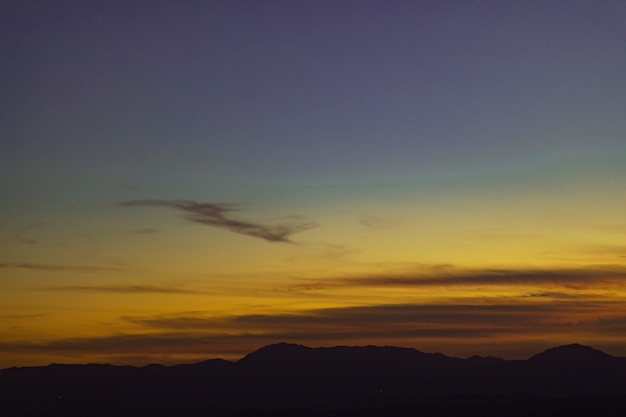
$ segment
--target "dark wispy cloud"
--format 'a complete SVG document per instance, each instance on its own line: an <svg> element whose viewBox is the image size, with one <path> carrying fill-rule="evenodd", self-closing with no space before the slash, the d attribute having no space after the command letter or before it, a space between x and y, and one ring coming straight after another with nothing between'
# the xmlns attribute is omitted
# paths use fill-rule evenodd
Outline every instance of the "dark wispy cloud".
<svg viewBox="0 0 626 417"><path fill-rule="evenodd" d="M96 337L68 338L41 342L0 342L0 351L39 354L79 355L96 354L123 357L136 354L159 355L165 350L171 354L217 356L223 351L232 357L235 352L246 353L265 344L286 341L322 346L342 344L391 344L414 347L428 351L427 346L437 346L438 350L454 355L493 354L505 352L522 357L536 353L539 346L548 347L575 341L592 345L608 339L623 346L626 321L626 308L621 300L581 302L575 300L547 301L526 298L523 302L512 304L403 304L316 309L288 314L249 314L234 316L211 316L201 312L197 312L152 316L123 316L121 320L142 327L136 334L119 334Z"/></svg>
<svg viewBox="0 0 626 417"><path fill-rule="evenodd" d="M53 291L84 292L126 293L148 293L185 294L200 294L200 292L182 288L164 286L144 285L102 285L98 286L58 286L42 288L40 290Z"/></svg>
<svg viewBox="0 0 626 417"><path fill-rule="evenodd" d="M399 304L318 309L290 314L257 314L233 316L208 317L195 314L189 314L142 317L121 317L126 321L143 326L162 330L201 331L212 330L251 332L278 335L289 338L306 337L311 334L327 334L324 338L350 335L375 340L387 338L408 337L470 338L491 335L527 332L538 332L542 329L552 332L559 327L561 332L569 325L580 325L582 316L587 322L600 314L626 314L626 308L618 307L614 301L602 302L549 301L545 302L522 302L515 304Z"/></svg>
<svg viewBox="0 0 626 417"><path fill-rule="evenodd" d="M540 291L521 295L521 297L535 297L557 299L578 299L582 300L589 299L590 295L587 293L582 293L576 292L570 293L559 291ZM603 298L596 294L593 298Z"/></svg>
<svg viewBox="0 0 626 417"><path fill-rule="evenodd" d="M236 346L241 347L241 339L254 342L253 346L257 347L272 339L265 336L244 335L204 334L177 332L163 332L152 334L120 334L97 337L66 338L42 342L0 341L0 352L18 352L24 354L38 354L42 353L72 356L87 354L116 355L140 354L146 357L152 354L162 354L164 350L172 353L197 354L208 355L207 347L217 345L222 349L232 349L232 353L238 351ZM250 351L249 345L242 353L246 353Z"/></svg>
<svg viewBox="0 0 626 417"><path fill-rule="evenodd" d="M438 351L455 356L478 354L523 358L552 346L576 342L603 348L615 354L626 353L626 305L622 294L626 284L625 268L609 265L583 268L527 269L490 269L469 271L450 265L421 265L418 272L321 280L320 289L333 285L349 288L353 286L430 287L439 286L492 286L503 287L520 286L519 294L504 298L478 294L472 298L454 298L454 294L444 300L397 304L368 305L311 309L292 312L227 315L216 315L200 311L190 311L171 314L119 317L128 334L116 334L97 337L63 338L47 341L0 341L0 351L71 358L99 356L120 364L124 358L144 356L147 361L161 356L164 350L173 356L230 357L246 353L266 344L284 341L320 346L368 344L408 346L427 351ZM139 294L159 293L194 294L192 290L162 285L100 285L56 287L47 290Z"/></svg>
<svg viewBox="0 0 626 417"><path fill-rule="evenodd" d="M22 262L7 262L3 263L0 263L0 269L26 269L56 272L101 272L122 271L127 269L121 267L105 266L75 265L68 265L46 264Z"/></svg>
<svg viewBox="0 0 626 417"><path fill-rule="evenodd" d="M328 282L328 286L395 286L404 287L469 286L477 287L484 286L536 286L548 288L559 287L574 289L580 289L603 286L626 286L626 268L619 266L594 266L583 268L524 269L489 269L473 271L457 271L452 268L434 269L429 269L403 273L396 273L340 278Z"/></svg>
<svg viewBox="0 0 626 417"><path fill-rule="evenodd" d="M203 203L186 200L136 200L120 202L119 205L125 207L160 207L176 209L185 213L185 218L192 222L225 229L236 233L258 238L272 242L291 242L290 235L314 228L317 224L310 222L294 222L274 225L270 225L241 220L230 217L230 213L238 210L239 205L218 203Z"/></svg>

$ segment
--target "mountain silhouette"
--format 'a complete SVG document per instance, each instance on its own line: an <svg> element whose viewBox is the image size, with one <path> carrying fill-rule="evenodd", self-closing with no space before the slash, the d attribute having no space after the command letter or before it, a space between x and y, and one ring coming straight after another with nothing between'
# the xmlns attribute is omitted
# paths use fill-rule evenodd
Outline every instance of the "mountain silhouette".
<svg viewBox="0 0 626 417"><path fill-rule="evenodd" d="M572 344L551 348L528 359L533 362L549 363L570 364L584 363L589 364L599 364L610 363L614 357L591 347L578 344Z"/></svg>
<svg viewBox="0 0 626 417"><path fill-rule="evenodd" d="M466 359L453 358L437 353L426 353L415 349L384 346L313 348L294 344L281 343L262 347L236 362L213 359L194 364L167 366L153 364L141 367L90 364L0 369L0 416L103 416L107 415L162 416L290 415L295 416L331 415L489 415L490 410L505 415L545 415L581 415L582 410L606 408L606 415L626 415L626 359L612 356L593 348L576 344L552 348L524 360L507 360L476 355ZM460 408L467 413L458 414Z"/></svg>

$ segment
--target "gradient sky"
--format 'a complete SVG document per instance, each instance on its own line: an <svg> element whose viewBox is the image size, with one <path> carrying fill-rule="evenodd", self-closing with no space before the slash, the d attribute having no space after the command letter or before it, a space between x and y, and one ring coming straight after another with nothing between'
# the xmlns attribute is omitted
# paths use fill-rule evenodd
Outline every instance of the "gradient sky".
<svg viewBox="0 0 626 417"><path fill-rule="evenodd" d="M577 342L626 357L626 3L621 0L471 1L136 1L132 2L4 1L0 7L0 331L0 367L65 363L106 362L118 364L175 363L218 357L233 359L269 343L284 341L316 346L349 345L397 345L462 357L479 354L522 359L551 346Z"/></svg>

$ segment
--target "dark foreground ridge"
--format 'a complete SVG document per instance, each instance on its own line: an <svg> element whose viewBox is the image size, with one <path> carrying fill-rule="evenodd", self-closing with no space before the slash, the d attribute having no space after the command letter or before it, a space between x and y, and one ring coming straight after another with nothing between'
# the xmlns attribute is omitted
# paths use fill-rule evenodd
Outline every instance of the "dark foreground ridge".
<svg viewBox="0 0 626 417"><path fill-rule="evenodd" d="M453 358L411 349L385 346L315 348L283 343L264 347L235 362L214 359L195 364L171 366L152 365L141 367L102 365L51 365L44 367L13 368L0 370L0 416L307 416L483 416L496 415L521 416L626 416L626 358L614 357L592 348L575 344L550 349L527 360L506 360L490 357Z"/></svg>

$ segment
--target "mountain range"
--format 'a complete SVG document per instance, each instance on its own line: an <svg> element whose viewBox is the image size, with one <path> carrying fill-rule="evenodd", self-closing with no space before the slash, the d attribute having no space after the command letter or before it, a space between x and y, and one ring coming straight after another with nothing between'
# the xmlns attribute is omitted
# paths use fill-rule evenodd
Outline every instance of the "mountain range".
<svg viewBox="0 0 626 417"><path fill-rule="evenodd" d="M506 410L505 415L626 415L626 358L615 357L590 347L574 344L549 349L526 360L504 360L499 358L475 356L465 359L452 358L438 353L425 353L415 349L384 346L314 348L293 344L281 343L264 347L235 362L213 359L198 363L171 366L153 365L139 367L98 364L11 368L0 370L0 416L197 416L230 415L234 416L403 415L488 415L495 406L494 415Z"/></svg>

